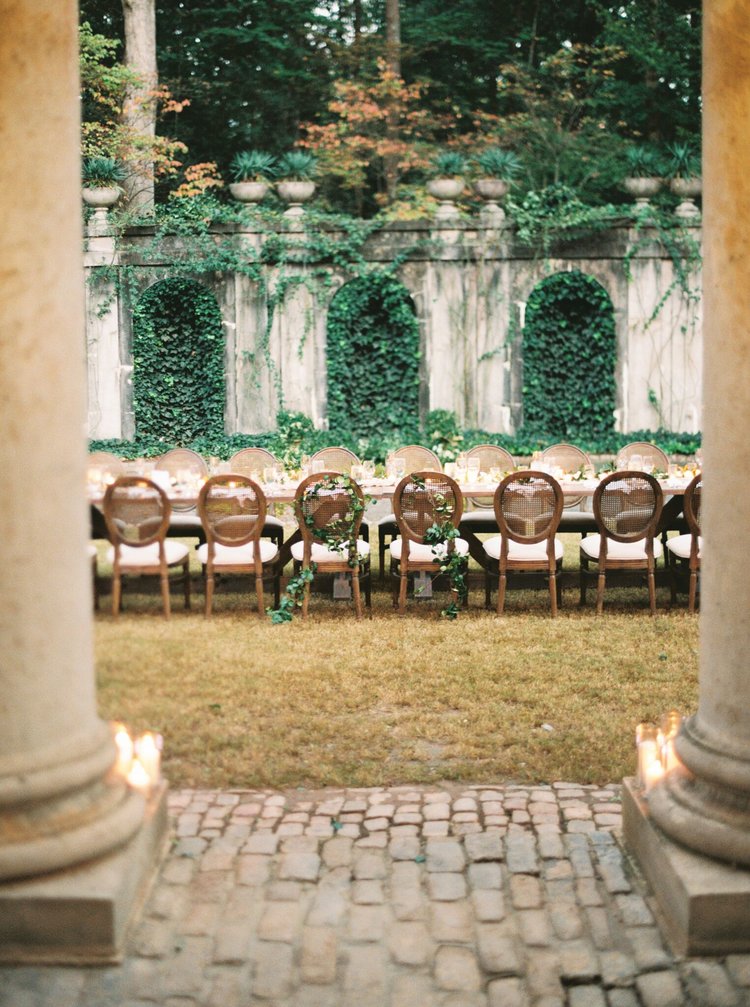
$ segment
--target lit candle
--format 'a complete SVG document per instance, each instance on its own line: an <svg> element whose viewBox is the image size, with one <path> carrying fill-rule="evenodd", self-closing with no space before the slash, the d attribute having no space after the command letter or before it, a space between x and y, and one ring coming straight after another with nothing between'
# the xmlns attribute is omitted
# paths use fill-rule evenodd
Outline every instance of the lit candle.
<svg viewBox="0 0 750 1007"><path fill-rule="evenodd" d="M115 770L121 775L127 777L132 765L134 753L134 743L127 729L124 724L115 721L112 725L114 739L118 754Z"/></svg>
<svg viewBox="0 0 750 1007"><path fill-rule="evenodd" d="M160 780L161 745L162 741L161 736L150 732L146 732L136 739L135 750L138 760L148 776L151 784L156 785Z"/></svg>
<svg viewBox="0 0 750 1007"><path fill-rule="evenodd" d="M673 737L667 738L662 746L661 755L661 760L666 773L680 765L680 761L677 755Z"/></svg>
<svg viewBox="0 0 750 1007"><path fill-rule="evenodd" d="M654 761L658 761L660 757L660 746L656 725L647 723L640 723L636 731L636 735L638 758L638 768L637 772L638 782L642 789L646 789L646 783L647 777L651 771L651 766Z"/></svg>
<svg viewBox="0 0 750 1007"><path fill-rule="evenodd" d="M644 766L643 781L643 785L644 793L647 795L654 785L658 783L664 776L664 768L660 759L657 756Z"/></svg>
<svg viewBox="0 0 750 1007"><path fill-rule="evenodd" d="M138 758L134 758L130 771L127 776L127 782L135 789L147 794L151 787L151 780L149 774L143 766Z"/></svg>

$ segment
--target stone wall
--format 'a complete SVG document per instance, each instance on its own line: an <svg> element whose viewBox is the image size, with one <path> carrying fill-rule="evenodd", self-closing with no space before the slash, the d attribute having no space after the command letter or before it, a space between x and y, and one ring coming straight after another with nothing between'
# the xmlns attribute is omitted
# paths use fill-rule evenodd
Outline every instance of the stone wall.
<svg viewBox="0 0 750 1007"><path fill-rule="evenodd" d="M395 224L369 238L364 257L376 267L407 253L397 275L411 295L419 322L422 344L420 408L454 410L463 425L510 433L522 422L522 332L526 302L535 285L553 272L577 269L599 281L612 300L617 338L617 428L624 431L661 427L691 432L701 428L701 326L700 275L690 276L686 291L656 234L624 226L555 249L545 258L514 242L511 230L460 223L439 227L428 221ZM270 309L263 288L274 283L278 268L268 265L263 285L238 272L199 277L215 293L225 325L227 386L226 432L262 432L272 428L279 404L277 384L283 389L285 408L302 411L322 426L326 416L326 330L328 305L349 277L332 265L329 284L294 285L273 315L267 346L263 341ZM131 308L111 285L101 281L87 284L88 417L90 437L133 437ZM150 253L152 234L146 227L128 235L129 248L142 249L133 297L170 274L167 251L157 257ZM97 234L88 236L85 264L89 278L97 265L119 261L112 236L99 225ZM259 247L263 234L237 230L236 239ZM291 268L304 275L311 267L302 262Z"/></svg>

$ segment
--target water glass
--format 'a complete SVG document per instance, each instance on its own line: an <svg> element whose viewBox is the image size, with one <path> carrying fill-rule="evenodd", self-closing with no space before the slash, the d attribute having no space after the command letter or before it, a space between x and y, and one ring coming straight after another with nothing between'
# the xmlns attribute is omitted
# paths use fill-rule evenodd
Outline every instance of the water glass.
<svg viewBox="0 0 750 1007"><path fill-rule="evenodd" d="M630 471L642 471L643 467L643 457L639 454L632 454L628 460L627 469Z"/></svg>
<svg viewBox="0 0 750 1007"><path fill-rule="evenodd" d="M374 460L368 460L363 461L361 466L362 470L363 478L368 479L373 479L375 472L375 464Z"/></svg>
<svg viewBox="0 0 750 1007"><path fill-rule="evenodd" d="M478 482L480 469L480 460L477 458L469 458L467 464L467 477L469 483L474 484Z"/></svg>

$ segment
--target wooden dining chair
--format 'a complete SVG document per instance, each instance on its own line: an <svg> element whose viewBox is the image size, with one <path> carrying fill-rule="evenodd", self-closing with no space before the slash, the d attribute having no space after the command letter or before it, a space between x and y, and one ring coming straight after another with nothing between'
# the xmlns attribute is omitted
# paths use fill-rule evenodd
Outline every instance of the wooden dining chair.
<svg viewBox="0 0 750 1007"><path fill-rule="evenodd" d="M442 465L437 455L431 449L418 445L408 445L399 448L390 454L389 458L403 460L404 464L403 474L407 475L418 470L442 471ZM378 520L379 575L381 583L385 578L385 556L388 544L392 540L398 535L398 526L394 512L392 511Z"/></svg>
<svg viewBox="0 0 750 1007"><path fill-rule="evenodd" d="M256 481L247 476L235 473L211 476L200 490L197 508L205 531L206 541L198 547L197 554L203 568L205 589L205 617L211 616L216 575L254 575L259 614L265 614L263 578L273 576L275 604L278 609L280 572L277 565L278 547L272 542L261 538L266 518L267 503L263 491Z"/></svg>
<svg viewBox="0 0 750 1007"><path fill-rule="evenodd" d="M486 533L497 534L499 529L495 517L493 502L490 498L473 497L466 500L460 526L475 534ZM498 469L503 477L516 468L516 461L509 452L500 446L489 444L481 444L471 448L466 454L467 462L478 458L481 473L489 474L492 469Z"/></svg>
<svg viewBox="0 0 750 1007"><path fill-rule="evenodd" d="M655 561L662 553L662 546L656 534L663 503L662 489L656 479L646 472L619 471L604 477L596 488L593 499L593 507L598 533L582 539L580 546L580 602L585 605L587 584L593 580L597 583L597 615L602 612L607 571L647 577L651 615L656 612L655 583Z"/></svg>
<svg viewBox="0 0 750 1007"><path fill-rule="evenodd" d="M496 574L498 581L497 614L503 614L509 574L546 575L548 582L552 616L556 616L561 597L558 575L561 571L563 559L563 543L556 537L563 509L563 494L559 483L547 473L530 471L510 473L498 484L493 501L494 512L500 534L486 541L484 547L488 562L485 573L485 604L489 609L491 598L491 577Z"/></svg>
<svg viewBox="0 0 750 1007"><path fill-rule="evenodd" d="M249 447L236 451L228 461L230 472L248 476L261 484L264 480L264 469L271 467L281 468L281 464L273 453L264 448L256 447ZM284 522L275 515L266 513L265 521L262 532L263 537L268 538L280 548L284 540Z"/></svg>
<svg viewBox="0 0 750 1007"><path fill-rule="evenodd" d="M640 441L628 443L617 452L616 463L618 470L627 470L634 456L640 456L640 469L649 473L660 472L669 472L669 458L663 450L649 442Z"/></svg>
<svg viewBox="0 0 750 1007"><path fill-rule="evenodd" d="M591 507L590 498L585 495L570 493L565 493L564 498L564 506L560 524L560 532L580 533L584 536L591 532L595 532L597 527ZM560 442L550 446L543 451L541 457L544 464L562 469L562 473L573 474L591 465L590 456L578 446L564 442Z"/></svg>
<svg viewBox="0 0 750 1007"><path fill-rule="evenodd" d="M459 537L450 539L447 545L434 545L425 539L430 528L448 522L458 530L463 506L461 490L455 480L445 474L431 471L420 471L405 476L395 489L393 501L400 537L390 543L390 553L393 561L394 591L394 605L398 605L399 614L404 614L408 588L408 579L411 574L425 572L434 575L439 574L444 557L455 552L468 558L468 543ZM457 604L460 600L454 591L454 600Z"/></svg>
<svg viewBox="0 0 750 1007"><path fill-rule="evenodd" d="M360 464L360 460L354 452L342 446L334 446L321 449L313 454L310 458L310 467L317 463L321 463L325 471L334 472L350 475L352 470L352 466Z"/></svg>
<svg viewBox="0 0 750 1007"><path fill-rule="evenodd" d="M301 481L296 490L294 505L301 537L291 548L292 558L305 570L327 574L345 573L351 575L352 593L357 618L362 618L360 579L364 579L367 607L371 605L369 558L370 544L359 536L365 504L363 490L354 480L335 470L312 474ZM302 602L302 618L307 618L311 583L307 579ZM331 535L343 545L339 550L330 547Z"/></svg>
<svg viewBox="0 0 750 1007"><path fill-rule="evenodd" d="M700 530L700 512L702 481L702 474L697 474L686 488L683 503L683 513L689 529L687 533L672 537L667 539L667 549L670 559L671 603L676 601L677 575L681 568L686 569L689 576L688 609L691 615L695 610L702 546L702 538Z"/></svg>
<svg viewBox="0 0 750 1007"><path fill-rule="evenodd" d="M209 470L207 462L199 453L187 448L173 448L155 459L155 469L168 472L172 479L177 480L180 473L186 471L198 479L208 479ZM204 542L204 533L195 502L172 502L172 510L168 532L168 537L183 537L198 538L199 542Z"/></svg>
<svg viewBox="0 0 750 1007"><path fill-rule="evenodd" d="M106 489L103 504L104 517L112 546L107 555L113 570L112 591L112 613L116 618L121 608L123 575L136 576L159 576L165 618L170 618L169 569L181 567L186 610L190 608L189 548L183 543L167 539L171 510L169 499L164 491L149 478L138 476L122 476Z"/></svg>

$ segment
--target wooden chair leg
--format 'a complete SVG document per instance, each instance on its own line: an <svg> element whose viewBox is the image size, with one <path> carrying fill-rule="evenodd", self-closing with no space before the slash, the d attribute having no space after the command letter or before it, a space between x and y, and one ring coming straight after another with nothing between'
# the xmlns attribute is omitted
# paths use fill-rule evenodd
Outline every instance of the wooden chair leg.
<svg viewBox="0 0 750 1007"><path fill-rule="evenodd" d="M170 595L168 571L166 569L161 571L160 576L162 601L165 619L169 620L171 615L170 602Z"/></svg>
<svg viewBox="0 0 750 1007"><path fill-rule="evenodd" d="M579 605L583 607L586 603L587 589L588 565L581 554L579 569Z"/></svg>
<svg viewBox="0 0 750 1007"><path fill-rule="evenodd" d="M402 564L400 573L399 590L399 599L398 610L400 615L406 614L405 613L408 585L408 574Z"/></svg>
<svg viewBox="0 0 750 1007"><path fill-rule="evenodd" d="M656 611L655 578L653 566L648 571L648 583L650 614L655 617Z"/></svg>
<svg viewBox="0 0 750 1007"><path fill-rule="evenodd" d="M695 610L695 606L697 589L697 581L698 579L697 570L691 570L690 574L688 604L688 610L690 614L694 614Z"/></svg>
<svg viewBox="0 0 750 1007"><path fill-rule="evenodd" d="M381 584L385 579L385 563L386 547L385 534L380 528L378 531L379 549L379 577Z"/></svg>
<svg viewBox="0 0 750 1007"><path fill-rule="evenodd" d="M118 617L121 606L121 598L122 590L121 575L119 570L115 570L113 573L112 582L112 614L115 619Z"/></svg>
<svg viewBox="0 0 750 1007"><path fill-rule="evenodd" d="M191 607L191 586L189 566L189 557L185 559L183 564L184 578L184 600L185 610L189 611Z"/></svg>
<svg viewBox="0 0 750 1007"><path fill-rule="evenodd" d="M309 604L310 592L310 581L305 581L303 593L302 604L302 618L305 619L307 618Z"/></svg>
<svg viewBox="0 0 750 1007"><path fill-rule="evenodd" d="M503 570L499 572L498 592L497 607L497 614L502 615L504 611L504 607L507 581L507 573Z"/></svg>
<svg viewBox="0 0 750 1007"><path fill-rule="evenodd" d="M605 586L605 573L602 569L598 574L597 587L596 614L598 615L602 614L603 608L603 602Z"/></svg>
<svg viewBox="0 0 750 1007"><path fill-rule="evenodd" d="M359 565L358 567L353 568L351 573L352 591L355 608L356 616L358 619L362 619L362 607L360 587L359 576Z"/></svg>
<svg viewBox="0 0 750 1007"><path fill-rule="evenodd" d="M205 608L204 613L206 618L210 617L212 610L212 604L215 584L213 570L212 570L207 573L204 572L205 580Z"/></svg>
<svg viewBox="0 0 750 1007"><path fill-rule="evenodd" d="M368 561L365 571L365 603L367 608L371 609L371 565Z"/></svg>
<svg viewBox="0 0 750 1007"><path fill-rule="evenodd" d="M256 593L258 605L258 610L261 615L264 613L264 592L262 571L256 574L255 582L256 588Z"/></svg>
<svg viewBox="0 0 750 1007"><path fill-rule="evenodd" d="M549 576L549 587L551 603L551 613L554 618L557 614L558 593L557 590L556 575L554 571L552 571Z"/></svg>

